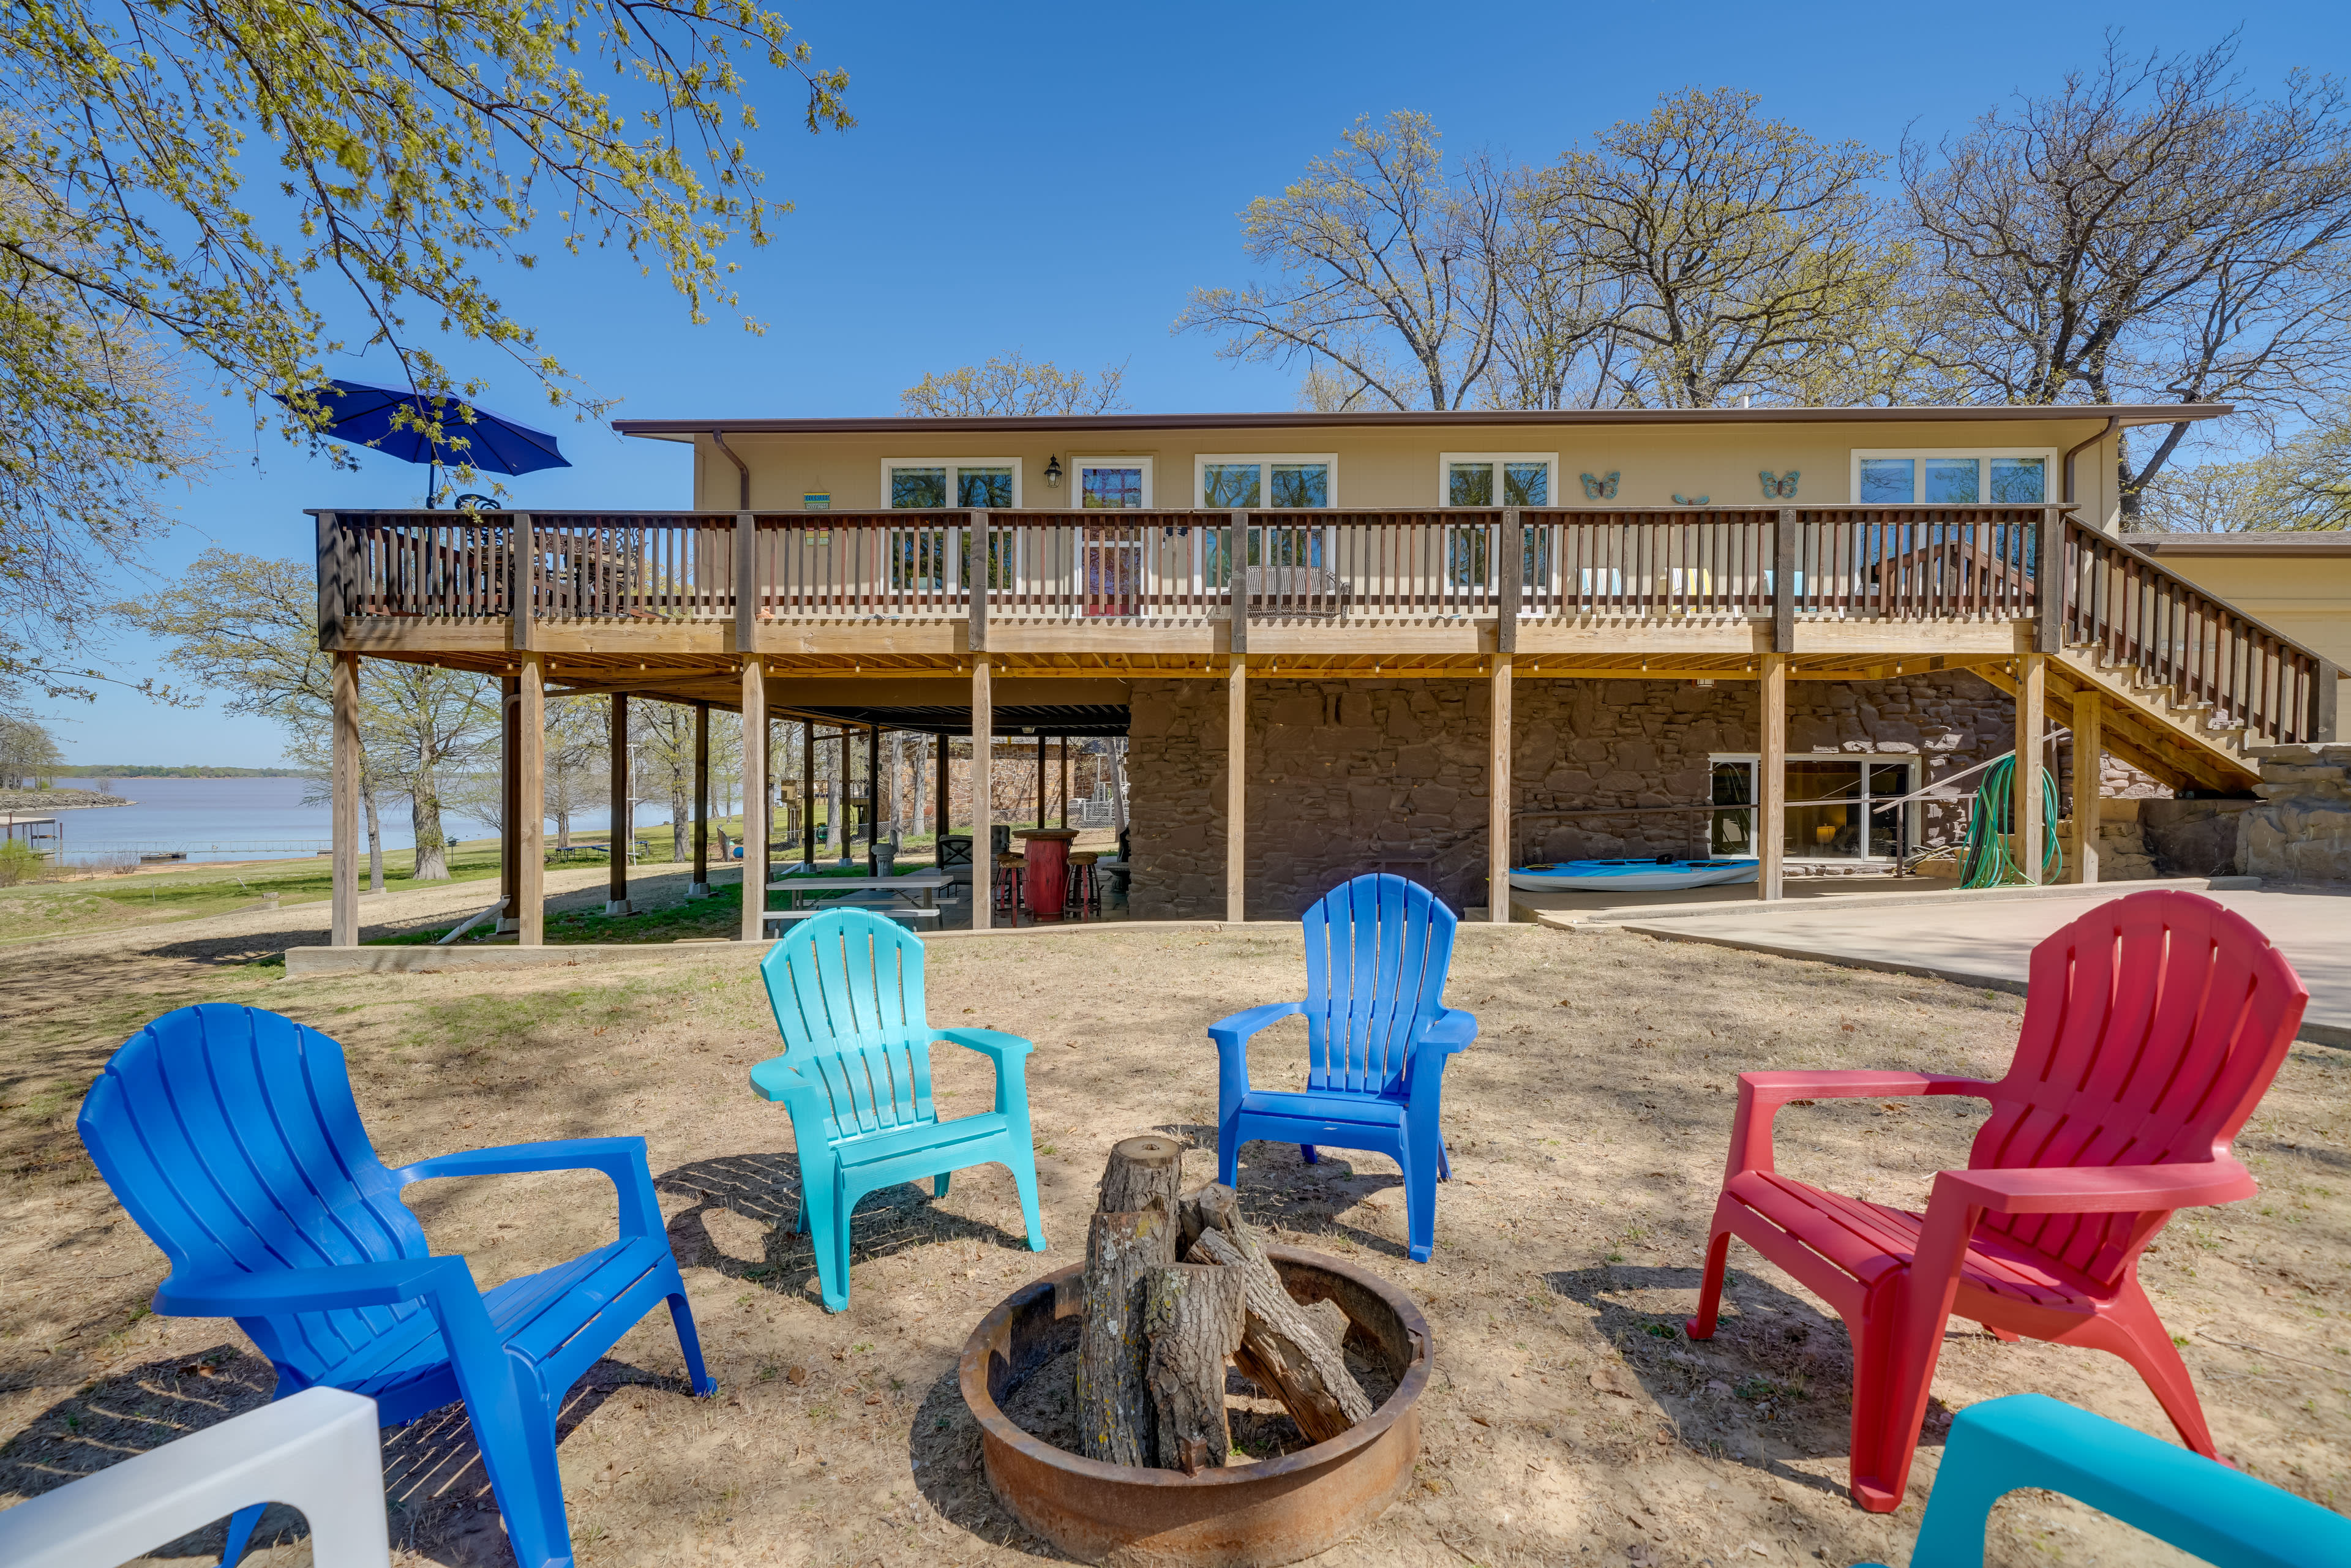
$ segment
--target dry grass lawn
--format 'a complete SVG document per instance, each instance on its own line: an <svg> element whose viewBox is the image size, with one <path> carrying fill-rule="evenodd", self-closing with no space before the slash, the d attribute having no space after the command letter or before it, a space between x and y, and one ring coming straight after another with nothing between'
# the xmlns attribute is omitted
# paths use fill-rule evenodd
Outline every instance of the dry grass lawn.
<svg viewBox="0 0 2351 1568"><path fill-rule="evenodd" d="M721 1393L691 1400L664 1315L646 1320L573 1394L560 1453L581 1564L1012 1563L1052 1556L987 1495L954 1371L974 1321L1018 1283L1071 1257L1108 1145L1152 1127L1195 1138L1197 1178L1213 1174L1214 1018L1298 992L1298 938L1279 929L1111 929L933 943L931 1018L1026 1034L1050 1253L1029 1253L1005 1174L968 1172L943 1201L909 1187L870 1199L856 1218L852 1310L820 1310L808 1246L788 1231L796 1174L787 1118L748 1094L743 1073L776 1044L755 970L711 953L609 967L287 983L277 969L125 948L45 962L37 946L0 956L7 1052L0 1082L0 1505L263 1401L272 1375L230 1323L148 1315L162 1261L96 1179L70 1129L78 1096L110 1050L146 1017L194 999L240 1000L288 1012L342 1040L378 1149L392 1164L460 1147L600 1134L643 1134ZM1739 1249L1723 1332L1703 1345L1680 1336L1741 1068L1877 1065L1996 1073L2010 1053L2021 1004L2003 995L1637 937L1524 927L1464 929L1448 996L1484 1024L1446 1086L1457 1179L1440 1193L1436 1260L1405 1260L1398 1172L1382 1158L1251 1145L1240 1185L1249 1216L1287 1239L1335 1250L1405 1284L1437 1335L1423 1461L1411 1496L1324 1563L1592 1564L1905 1560L1949 1409L2037 1388L2168 1437L2154 1401L2117 1360L1952 1328L1910 1504L1890 1518L1863 1515L1843 1495L1850 1354L1844 1330L1792 1283ZM2346 1055L2299 1047L2239 1146L2264 1186L2257 1201L2181 1217L2146 1261L2145 1276L2184 1347L2225 1450L2252 1472L2338 1509L2351 1502L2351 1364ZM601 1177L554 1175L430 1184L414 1199L436 1250L466 1254L484 1284L549 1264L609 1235L614 1203ZM1962 1162L1978 1107L1943 1101L1827 1103L1782 1114L1782 1169L1873 1198L1918 1203L1932 1171ZM455 1565L508 1562L462 1416L444 1415L386 1437L396 1561ZM2045 1495L2018 1494L1997 1515L1995 1563L2162 1562L2121 1527ZM935 1055L945 1114L982 1108L990 1090L985 1061L946 1046ZM1293 1021L1259 1038L1260 1082L1303 1074L1303 1029ZM298 1523L277 1512L253 1562L307 1563ZM201 1562L218 1529L159 1552L162 1562Z"/></svg>

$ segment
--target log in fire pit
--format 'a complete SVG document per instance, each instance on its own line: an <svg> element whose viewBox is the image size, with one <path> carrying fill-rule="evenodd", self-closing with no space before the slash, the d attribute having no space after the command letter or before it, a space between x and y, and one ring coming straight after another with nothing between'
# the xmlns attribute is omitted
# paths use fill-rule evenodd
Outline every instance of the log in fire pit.
<svg viewBox="0 0 2351 1568"><path fill-rule="evenodd" d="M1114 1154L1088 1260L1027 1284L990 1312L968 1340L959 1370L963 1396L982 1428L986 1474L995 1495L1029 1528L1081 1560L1123 1565L1270 1568L1319 1553L1375 1517L1409 1487L1421 1442L1417 1404L1431 1370L1427 1324L1407 1296L1385 1281L1327 1255L1260 1242L1230 1218L1229 1192L1210 1186L1175 1203L1135 1198ZM1122 1324L1149 1389L1113 1390L1102 1371L1105 1281L1119 1277L1118 1238L1135 1232L1146 1208L1194 1228L1193 1263L1144 1270L1131 1288L1134 1300L1158 1302L1148 1313L1148 1355L1134 1325ZM1224 1357L1298 1417L1299 1447L1249 1462L1227 1462L1224 1410L1200 1411L1204 1397L1224 1406ZM1084 1342L1075 1394L1081 1433L1071 1448L1055 1446L1006 1414L1041 1369L1076 1360ZM1374 1385L1393 1380L1393 1392L1373 1409L1304 1310L1328 1301L1344 1316L1343 1348L1369 1364ZM1193 1291L1195 1307L1221 1320L1205 1337L1165 1306L1170 1288ZM1204 1199L1211 1231L1221 1197L1228 1228L1198 1247ZM1085 1457L1076 1447L1143 1457L1141 1465ZM1240 1271L1254 1274L1243 1330ZM1156 1179L1172 1193L1180 1165ZM1118 1153L1144 1153L1144 1140L1130 1140ZM1187 1364L1213 1360L1213 1377ZM1335 1401L1331 1384L1347 1379Z"/></svg>

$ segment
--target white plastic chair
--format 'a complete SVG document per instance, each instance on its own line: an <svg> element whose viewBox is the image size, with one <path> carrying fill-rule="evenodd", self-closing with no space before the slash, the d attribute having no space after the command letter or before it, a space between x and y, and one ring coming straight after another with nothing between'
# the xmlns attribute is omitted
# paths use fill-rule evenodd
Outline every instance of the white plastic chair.
<svg viewBox="0 0 2351 1568"><path fill-rule="evenodd" d="M0 1512L0 1562L11 1568L109 1568L249 1505L277 1501L298 1509L308 1525L316 1568L389 1568L389 1541L382 1490L381 1454L375 1401L340 1390L319 1386L210 1427Z"/></svg>

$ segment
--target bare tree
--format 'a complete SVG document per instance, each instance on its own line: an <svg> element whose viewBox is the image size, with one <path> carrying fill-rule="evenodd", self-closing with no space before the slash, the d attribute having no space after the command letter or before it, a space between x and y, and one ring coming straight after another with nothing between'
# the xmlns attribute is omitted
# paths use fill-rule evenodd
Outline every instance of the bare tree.
<svg viewBox="0 0 2351 1568"><path fill-rule="evenodd" d="M2286 413L2306 415L2341 392L2351 371L2351 144L2340 84L2295 71L2274 99L2250 99L2234 73L2235 36L2198 55L2126 57L2112 33L2098 67L2068 76L2057 92L1988 111L1967 134L1929 147L1906 141L1900 162L1909 225L1938 265L1959 352L1979 397L2043 405L2081 395L2096 402L2232 402L2265 423ZM2186 421L2158 427L2151 448L2124 451L2118 474L2125 517L2137 517L2143 495L2190 430Z"/></svg>
<svg viewBox="0 0 2351 1568"><path fill-rule="evenodd" d="M1286 363L1305 359L1310 375L1322 375L1314 396L1336 399L1341 406L1447 409L1465 406L1493 362L1500 296L1491 264L1505 205L1504 177L1481 155L1447 173L1435 125L1426 115L1398 110L1375 125L1367 115L1347 131L1336 152L1310 162L1305 175L1277 197L1259 197L1241 214L1248 256L1279 275L1270 285L1196 290L1175 329L1226 332L1219 357Z"/></svg>
<svg viewBox="0 0 2351 1568"><path fill-rule="evenodd" d="M1091 380L1082 372L1062 372L1051 361L1029 361L1017 349L983 363L930 375L901 393L902 411L913 416L935 417L1020 416L1096 413L1125 408L1122 384L1126 364L1107 365Z"/></svg>
<svg viewBox="0 0 2351 1568"><path fill-rule="evenodd" d="M1907 256L1887 236L1868 185L1884 160L1858 142L1823 143L1790 123L1763 118L1757 97L1724 89L1667 96L1646 120L1621 122L1526 184L1527 303L1518 308L1553 356L1589 346L1589 400L1645 406L1711 407L1742 393L1802 402L1886 396L1917 358L1895 319ZM1537 381L1560 385L1558 370L1546 369Z"/></svg>
<svg viewBox="0 0 2351 1568"><path fill-rule="evenodd" d="M2310 426L2262 456L2246 461L2165 467L2145 485L2135 526L2151 531L2340 530L2351 528L2351 404L2346 404L2323 423Z"/></svg>

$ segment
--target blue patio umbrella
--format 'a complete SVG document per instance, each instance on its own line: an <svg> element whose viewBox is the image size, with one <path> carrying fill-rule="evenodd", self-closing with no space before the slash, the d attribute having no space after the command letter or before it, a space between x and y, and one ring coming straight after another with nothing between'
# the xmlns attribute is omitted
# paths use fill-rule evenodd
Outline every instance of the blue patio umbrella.
<svg viewBox="0 0 2351 1568"><path fill-rule="evenodd" d="M371 447L413 464L470 465L477 470L516 476L550 467L569 466L554 436L497 415L453 395L433 396L337 379L309 392L329 419L319 434L350 444ZM418 421L432 423L437 417L442 437L437 444L414 426L395 425L395 412L405 405ZM434 504L429 483L426 506Z"/></svg>

